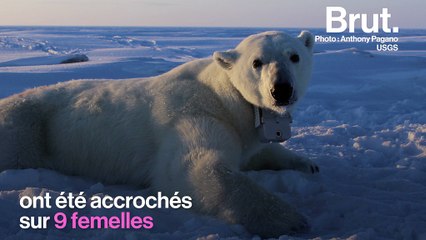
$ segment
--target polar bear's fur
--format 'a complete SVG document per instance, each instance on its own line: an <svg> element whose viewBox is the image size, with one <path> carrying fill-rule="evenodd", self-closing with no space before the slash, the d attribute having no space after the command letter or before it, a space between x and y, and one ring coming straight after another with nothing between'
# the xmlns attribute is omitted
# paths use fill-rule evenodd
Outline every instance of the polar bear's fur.
<svg viewBox="0 0 426 240"><path fill-rule="evenodd" d="M306 230L307 224L303 217L276 196L267 192L240 172L241 169L295 169L309 173L318 171L318 167L307 159L296 155L278 144L261 144L254 126L254 106L282 113L286 110L291 111L294 104L305 93L311 73L313 36L307 32L302 32L296 39L279 32L266 32L248 37L233 50L214 53L213 58L192 61L159 76L151 78L108 81L72 81L50 86L37 88L0 100L0 170L11 168L45 167L69 174L87 176L108 183L122 183L153 187L158 190L171 193L176 191L192 196L195 208L200 212L217 216L231 223L240 223L253 233L268 237ZM285 106L276 102L270 91L278 81L285 81L293 87L291 98ZM260 60L254 67L254 59Z"/></svg>

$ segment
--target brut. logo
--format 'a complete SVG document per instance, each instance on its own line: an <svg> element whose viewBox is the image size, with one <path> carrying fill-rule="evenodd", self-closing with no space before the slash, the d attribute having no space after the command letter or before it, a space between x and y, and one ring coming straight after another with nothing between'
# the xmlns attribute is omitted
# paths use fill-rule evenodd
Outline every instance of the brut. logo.
<svg viewBox="0 0 426 240"><path fill-rule="evenodd" d="M382 8L382 13L378 14L372 14L372 23L368 21L368 14L364 13L362 14L358 13L352 14L348 14L348 19L346 18L347 14L346 9L342 7L336 6L326 7L326 29L327 33L340 33L346 31L348 28L350 33L355 33L355 25L359 20L361 24L361 28L364 33L377 33L381 30L386 33L398 33L399 29L398 27L389 28L389 19L391 18L391 14L389 13L387 8Z"/></svg>

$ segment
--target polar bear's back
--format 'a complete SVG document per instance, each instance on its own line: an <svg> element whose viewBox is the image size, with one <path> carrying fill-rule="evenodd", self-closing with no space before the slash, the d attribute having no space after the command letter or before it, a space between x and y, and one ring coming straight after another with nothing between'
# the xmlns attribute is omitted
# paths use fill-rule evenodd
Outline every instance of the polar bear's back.
<svg viewBox="0 0 426 240"><path fill-rule="evenodd" d="M0 164L0 169L27 167L44 167L58 169L65 173L92 176L106 182L130 182L135 180L124 178L129 174L121 174L120 180L114 178L110 173L124 171L131 166L132 160L145 156L140 156L144 151L130 151L130 149L140 149L131 141L141 137L142 141L137 144L143 144L144 136L153 135L149 132L149 128L141 128L148 120L147 107L142 103L147 99L143 99L144 94L139 91L128 91L123 94L130 85L124 81L105 81L77 80L29 90L0 101L0 138L2 142ZM128 164L119 163L122 159L128 159ZM139 178L137 184L142 184ZM104 163L109 160L111 164Z"/></svg>

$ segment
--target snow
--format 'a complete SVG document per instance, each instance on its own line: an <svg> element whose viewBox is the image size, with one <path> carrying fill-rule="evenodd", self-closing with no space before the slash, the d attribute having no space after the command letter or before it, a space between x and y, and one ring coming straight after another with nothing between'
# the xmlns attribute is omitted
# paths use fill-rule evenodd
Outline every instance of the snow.
<svg viewBox="0 0 426 240"><path fill-rule="evenodd" d="M279 239L426 239L426 30L400 30L399 52L387 53L375 51L375 44L317 44L315 48L315 63L312 81L306 96L300 103L293 117L292 138L283 144L287 147L314 160L321 168L320 175L312 176L293 171L272 171L250 172L245 173L265 188L281 197L294 206L308 218L311 226L310 232L291 237L283 236ZM146 28L0 27L0 99L25 89L80 78L105 78L114 79L153 76L164 72L184 62L211 55L213 51L232 48L244 37L267 29L233 28ZM21 169L0 172L0 239L73 239L111 239L115 238L128 239L154 238L159 239L235 239L260 238L250 235L241 225L230 225L214 218L197 214L187 210L143 209L129 209L133 215L153 215L156 224L153 230L95 230L73 231L67 229L60 231L51 226L46 230L20 230L19 217L25 215L53 215L59 209L22 209L19 205L19 196L57 195L62 191L78 193L83 190L88 197L94 194L109 195L152 195L152 189L141 189L130 186L111 186L76 176L67 176L45 169ZM90 59L87 63L57 64L77 54L84 54ZM83 209L78 213L88 215L100 214L99 210ZM110 210L102 214L116 215L120 210ZM297 36L299 29L285 29L292 34ZM313 33L324 34L321 30L313 29Z"/></svg>

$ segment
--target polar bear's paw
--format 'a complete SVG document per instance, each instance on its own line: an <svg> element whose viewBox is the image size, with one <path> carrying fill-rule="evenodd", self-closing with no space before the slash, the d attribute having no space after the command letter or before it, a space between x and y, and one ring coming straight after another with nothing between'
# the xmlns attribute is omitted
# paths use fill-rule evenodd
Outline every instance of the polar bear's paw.
<svg viewBox="0 0 426 240"><path fill-rule="evenodd" d="M305 232L309 230L309 226L307 220L293 208L287 204L280 200L274 196L260 203L262 205L257 207L257 212L251 212L249 216L250 220L246 225L247 230L253 233L255 233L263 237L278 237L285 234L290 235L297 233Z"/></svg>
<svg viewBox="0 0 426 240"><path fill-rule="evenodd" d="M293 169L296 170L306 173L311 174L315 174L320 172L320 170L319 166L309 159L305 157L298 157L297 161L295 162L294 167Z"/></svg>

